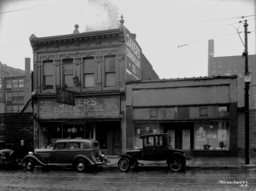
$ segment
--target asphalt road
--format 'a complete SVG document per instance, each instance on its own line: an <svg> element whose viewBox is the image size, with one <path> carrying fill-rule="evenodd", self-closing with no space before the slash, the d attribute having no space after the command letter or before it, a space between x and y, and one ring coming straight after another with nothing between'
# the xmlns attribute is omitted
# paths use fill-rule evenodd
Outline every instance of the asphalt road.
<svg viewBox="0 0 256 191"><path fill-rule="evenodd" d="M78 173L74 170L56 169L49 172L43 172L39 169L36 169L32 172L28 172L24 169L14 170L0 170L0 190L3 191L48 191L52 190L57 191L85 191L89 190L93 191L97 190L108 191L152 191L181 190L195 190L199 191L204 190L233 190L256 190L256 169L243 169L221 170L189 170L182 172L174 173L164 168L150 168L144 169L142 168L137 171L130 171L127 173L122 173L117 169L100 169L93 171L82 173Z"/></svg>

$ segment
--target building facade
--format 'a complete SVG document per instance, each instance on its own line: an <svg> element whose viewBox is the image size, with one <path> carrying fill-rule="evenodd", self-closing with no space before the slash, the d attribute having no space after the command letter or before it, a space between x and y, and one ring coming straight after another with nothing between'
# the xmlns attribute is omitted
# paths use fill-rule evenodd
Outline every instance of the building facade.
<svg viewBox="0 0 256 191"><path fill-rule="evenodd" d="M238 152L239 156L244 156L245 152L245 120L244 116L245 114L243 109L244 107L244 99L245 91L244 89L245 85L244 81L245 69L245 60L242 56L242 54L239 56L234 56L214 57L214 41L209 39L208 56L208 76L222 76L237 75L238 79L237 87L238 97ZM249 73L252 77L249 89L249 109L250 107L249 116L249 148L250 156L256 156L256 114L256 55L248 55L248 65Z"/></svg>
<svg viewBox="0 0 256 191"><path fill-rule="evenodd" d="M31 95L31 80L30 59L26 57L25 62L25 71L18 69L13 68L6 65L0 64L1 75L0 84L0 113L17 113L21 112L27 101L30 99ZM32 112L31 107L26 110L26 112Z"/></svg>
<svg viewBox="0 0 256 191"><path fill-rule="evenodd" d="M34 74L33 77L33 95L32 99L34 116L34 132L35 148L41 148L45 147L58 139L69 138L93 138L99 140L101 149L107 154L119 154L126 149L125 138L125 108L125 87L127 82L136 80L149 79L158 79L158 76L143 54L140 47L136 41L135 36L123 25L124 21L121 18L121 24L119 29L82 33L78 33L78 25L73 34L67 35L37 38L34 34L30 38L31 45L33 49ZM73 105L64 104L57 101L59 90L63 92L68 91L74 94L75 96ZM141 72L142 68L147 71Z"/></svg>
<svg viewBox="0 0 256 191"><path fill-rule="evenodd" d="M173 148L183 149L188 155L197 156L237 156L238 119L237 110L237 76L231 76L227 77L209 77L184 79L148 81L132 82L126 85L126 134L127 148L142 147L139 137L144 134L149 133L171 133L171 144Z"/></svg>

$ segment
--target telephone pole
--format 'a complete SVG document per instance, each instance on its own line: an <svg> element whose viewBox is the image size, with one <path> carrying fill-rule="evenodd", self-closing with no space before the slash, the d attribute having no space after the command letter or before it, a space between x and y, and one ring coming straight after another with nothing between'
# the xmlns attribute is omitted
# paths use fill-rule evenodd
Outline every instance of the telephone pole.
<svg viewBox="0 0 256 191"><path fill-rule="evenodd" d="M249 86L251 79L251 77L249 73L248 66L248 53L247 36L247 26L248 28L247 20L245 20L244 27L244 31L245 43L244 45L245 49L243 53L243 57L245 58L245 72L244 76L245 88L244 102L245 114L245 164L249 164L250 163L249 160Z"/></svg>

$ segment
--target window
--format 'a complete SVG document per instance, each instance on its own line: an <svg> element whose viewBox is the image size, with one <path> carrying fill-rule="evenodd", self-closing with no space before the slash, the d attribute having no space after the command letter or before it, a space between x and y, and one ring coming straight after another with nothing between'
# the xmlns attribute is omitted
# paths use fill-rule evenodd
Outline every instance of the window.
<svg viewBox="0 0 256 191"><path fill-rule="evenodd" d="M7 102L12 102L12 93L7 93Z"/></svg>
<svg viewBox="0 0 256 191"><path fill-rule="evenodd" d="M207 116L207 107L206 106L202 106L199 108L199 112L200 116Z"/></svg>
<svg viewBox="0 0 256 191"><path fill-rule="evenodd" d="M229 117L229 111L228 106L219 106L218 111L219 109L219 117Z"/></svg>
<svg viewBox="0 0 256 191"><path fill-rule="evenodd" d="M0 78L0 89L2 89L2 80Z"/></svg>
<svg viewBox="0 0 256 191"><path fill-rule="evenodd" d="M83 64L84 70L84 87L87 88L93 88L95 83L95 77L94 72L95 68L94 59L93 57L89 57L84 59L84 66Z"/></svg>
<svg viewBox="0 0 256 191"><path fill-rule="evenodd" d="M12 106L7 106L7 113L12 113Z"/></svg>
<svg viewBox="0 0 256 191"><path fill-rule="evenodd" d="M12 88L12 80L7 80L7 88Z"/></svg>
<svg viewBox="0 0 256 191"><path fill-rule="evenodd" d="M154 137L152 136L148 136L150 137L146 137L143 139L144 143L144 147L150 146L154 146Z"/></svg>
<svg viewBox="0 0 256 191"><path fill-rule="evenodd" d="M13 88L18 88L18 80L13 80Z"/></svg>
<svg viewBox="0 0 256 191"><path fill-rule="evenodd" d="M18 113L19 112L18 107L18 105L14 105L13 108L13 113Z"/></svg>
<svg viewBox="0 0 256 191"><path fill-rule="evenodd" d="M115 60L115 56L107 56L109 57L105 57L104 63L105 69L105 87L115 87L116 85L116 75Z"/></svg>
<svg viewBox="0 0 256 191"><path fill-rule="evenodd" d="M223 151L229 150L229 144L230 139L229 138L230 134L229 129L229 122L227 121L212 121L214 122L209 122L201 124L196 124L195 122L194 137L194 149L199 150L225 150Z"/></svg>
<svg viewBox="0 0 256 191"><path fill-rule="evenodd" d="M73 87L74 83L73 82L73 60L71 59L66 59L64 60L63 61L63 68L64 66L63 70L64 68L63 72L64 82L64 87L70 88L68 87Z"/></svg>
<svg viewBox="0 0 256 191"><path fill-rule="evenodd" d="M24 86L24 79L19 79L19 88L25 87Z"/></svg>
<svg viewBox="0 0 256 191"><path fill-rule="evenodd" d="M54 71L53 62L51 61L46 61L48 62L44 62L43 65L44 71L43 69L44 73L43 75L44 77L44 89L53 89L53 79Z"/></svg>
<svg viewBox="0 0 256 191"><path fill-rule="evenodd" d="M187 118L188 120L189 116L189 107L178 107L178 117L179 119L183 119Z"/></svg>
<svg viewBox="0 0 256 191"><path fill-rule="evenodd" d="M14 92L16 93L12 93L12 95L13 99L12 97L12 103L20 103L18 101L19 97L18 96L18 92Z"/></svg>

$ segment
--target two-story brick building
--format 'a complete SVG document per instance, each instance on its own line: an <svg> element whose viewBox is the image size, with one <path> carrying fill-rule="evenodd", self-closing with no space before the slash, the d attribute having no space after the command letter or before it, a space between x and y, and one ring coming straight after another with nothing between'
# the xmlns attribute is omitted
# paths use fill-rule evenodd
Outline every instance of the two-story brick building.
<svg viewBox="0 0 256 191"><path fill-rule="evenodd" d="M137 80L158 79L158 76L153 69L151 65L143 54L141 48L136 41L136 35L130 33L128 29L123 25L124 21L121 19L121 26L117 29L91 32L79 33L77 24L73 34L38 38L34 35L31 35L30 40L33 51L34 72L33 79L33 111L35 116L34 125L34 133L35 147L40 148L44 147L57 139L68 138L95 138L99 140L101 149L107 154L119 154L126 149L126 125L125 116L126 110L125 101L126 103L125 90L126 82ZM75 105L69 105L57 102L56 97L56 87L74 92L75 96Z"/></svg>

